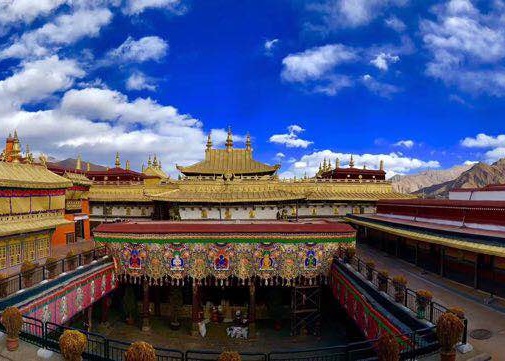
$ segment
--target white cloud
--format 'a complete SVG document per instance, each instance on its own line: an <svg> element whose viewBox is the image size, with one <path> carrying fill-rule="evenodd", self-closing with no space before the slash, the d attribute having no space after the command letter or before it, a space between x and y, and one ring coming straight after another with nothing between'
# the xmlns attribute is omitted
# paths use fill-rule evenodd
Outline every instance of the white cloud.
<svg viewBox="0 0 505 361"><path fill-rule="evenodd" d="M299 53L287 55L282 61L283 67L281 75L284 80L291 82L302 82L319 79L326 75L338 65L344 63L349 62L357 58L357 54L355 50L341 44L333 44L312 48Z"/></svg>
<svg viewBox="0 0 505 361"><path fill-rule="evenodd" d="M70 88L73 84L76 78L80 78L84 76L84 72L74 60L61 60L57 55L43 59L30 62L24 62L19 70L11 76L5 79L0 81L0 112L15 109L19 109L22 105L43 100L47 98L56 92Z"/></svg>
<svg viewBox="0 0 505 361"><path fill-rule="evenodd" d="M379 82L375 78L368 74L365 74L362 78L362 84L370 91L382 97L387 98L391 98L392 95L401 91L401 89L395 85Z"/></svg>
<svg viewBox="0 0 505 361"><path fill-rule="evenodd" d="M385 71L387 71L389 67L389 64L395 63L399 61L400 60L399 56L395 55L391 55L391 54L383 52L379 54L373 59L369 62L379 69Z"/></svg>
<svg viewBox="0 0 505 361"><path fill-rule="evenodd" d="M165 9L170 11L176 14L181 14L185 12L185 9L182 5L182 0L127 0L123 10L126 14L133 15L137 15L143 12L147 9Z"/></svg>
<svg viewBox="0 0 505 361"><path fill-rule="evenodd" d="M289 133L282 134L278 134L272 135L269 139L270 143L282 144L289 148L306 148L314 142L299 138L298 134L304 131L304 129L298 125L291 125L287 127Z"/></svg>
<svg viewBox="0 0 505 361"><path fill-rule="evenodd" d="M413 147L415 143L411 140L401 140L397 142L393 145L395 146L409 148L409 149Z"/></svg>
<svg viewBox="0 0 505 361"><path fill-rule="evenodd" d="M274 158L275 160L280 162L281 161L287 156L283 153L282 152L278 152L275 156Z"/></svg>
<svg viewBox="0 0 505 361"><path fill-rule="evenodd" d="M434 160L424 161L419 159L402 156L397 153L391 153L387 154L354 154L353 157L355 163L355 167L361 168L364 164L368 168L377 169L381 160L383 159L388 178L396 174L403 174L415 170L427 168L440 168L440 163ZM342 166L346 166L350 160L351 153L344 153L334 152L330 150L324 150L304 155L298 160L286 171L280 176L290 178L294 176L298 177L303 176L305 172L311 177L318 171L319 165L324 159L331 160L333 165L338 157Z"/></svg>
<svg viewBox="0 0 505 361"><path fill-rule="evenodd" d="M0 2L0 27L2 27L13 24L24 23L30 23L38 17L49 14L63 4L67 2L66 0L4 0Z"/></svg>
<svg viewBox="0 0 505 361"><path fill-rule="evenodd" d="M266 40L264 44L264 48L266 53L269 54L272 52L275 46L279 41L280 40L276 38L271 40Z"/></svg>
<svg viewBox="0 0 505 361"><path fill-rule="evenodd" d="M503 147L498 147L494 149L490 150L485 153L486 160L488 163L492 163L495 162L500 159L505 158L505 147L501 146Z"/></svg>
<svg viewBox="0 0 505 361"><path fill-rule="evenodd" d="M502 63L505 58L505 32L503 16L503 10L500 6L500 2L490 3L490 8L488 12L482 13L468 0L451 0L444 4L434 7L435 20L422 20L420 24L421 33L425 45L431 54L431 59L428 63L426 69L427 75L440 79L449 85L453 85L464 91L475 94L484 93L496 96L505 96L505 70Z"/></svg>
<svg viewBox="0 0 505 361"><path fill-rule="evenodd" d="M385 9L392 7L401 7L407 4L409 0L327 0L310 7L310 9L320 13L322 20L323 30L331 30L346 27L356 27L368 24L377 17L381 16Z"/></svg>
<svg viewBox="0 0 505 361"><path fill-rule="evenodd" d="M501 134L496 136L490 136L483 133L479 133L476 137L467 137L462 140L461 143L462 146L470 148L488 148L505 147L505 134Z"/></svg>
<svg viewBox="0 0 505 361"><path fill-rule="evenodd" d="M478 163L478 161L467 160L462 164L467 165L473 165Z"/></svg>
<svg viewBox="0 0 505 361"><path fill-rule="evenodd" d="M3 49L0 53L0 58L18 58L39 57L52 54L61 46L71 44L86 36L94 37L98 35L101 28L109 23L112 18L112 13L107 8L98 8L89 10L85 9L78 10L70 14L66 14L58 16L52 22L48 22L38 29L24 33L20 38L15 38L10 46Z"/></svg>
<svg viewBox="0 0 505 361"><path fill-rule="evenodd" d="M168 50L168 43L164 40L157 36L147 36L135 41L132 37L128 37L125 42L120 45L119 47L108 52L108 59L126 62L132 62L139 63L152 60L157 61L161 60L166 54Z"/></svg>
<svg viewBox="0 0 505 361"><path fill-rule="evenodd" d="M129 77L126 82L126 88L129 90L147 90L154 91L156 90L156 86L154 83L153 79L151 79L141 72L136 71L138 72L133 72Z"/></svg>
<svg viewBox="0 0 505 361"><path fill-rule="evenodd" d="M394 16L392 16L387 19L384 20L385 25L390 28L396 31L397 32L402 32L406 30L406 26L404 22L398 18Z"/></svg>

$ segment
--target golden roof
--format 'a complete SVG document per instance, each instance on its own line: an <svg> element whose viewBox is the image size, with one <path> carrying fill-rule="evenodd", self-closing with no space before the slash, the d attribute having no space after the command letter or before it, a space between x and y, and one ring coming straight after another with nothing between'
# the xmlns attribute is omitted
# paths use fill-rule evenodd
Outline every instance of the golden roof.
<svg viewBox="0 0 505 361"><path fill-rule="evenodd" d="M320 190L313 191L307 194L307 199L313 201L342 201L346 200L367 201L376 201L380 199L396 199L417 198L414 196L400 193L361 189L362 190L352 191L340 190L338 188L334 189L330 189Z"/></svg>
<svg viewBox="0 0 505 361"><path fill-rule="evenodd" d="M277 189L278 190L258 190L258 191L243 189L228 189L224 186L222 189L214 191L205 191L177 190L173 190L149 196L151 199L155 200L182 203L229 203L260 202L283 201L303 199L303 196Z"/></svg>
<svg viewBox="0 0 505 361"><path fill-rule="evenodd" d="M58 226L73 223L65 219L64 219L62 214L58 214L54 215L52 214L48 216L44 216L33 219L33 217L27 218L25 217L21 218L17 218L12 221L4 221L0 222L0 236L5 236L39 231L47 229L52 229Z"/></svg>
<svg viewBox="0 0 505 361"><path fill-rule="evenodd" d="M229 148L227 149L207 149L205 153L205 159L193 165L185 167L177 165L177 169L186 175L193 175L197 174L208 175L254 175L273 174L281 167L278 165L271 166L257 161L252 158L252 149L243 149Z"/></svg>
<svg viewBox="0 0 505 361"><path fill-rule="evenodd" d="M93 182L89 179L83 174L79 173L67 172L65 172L64 177L70 179L74 185L91 186Z"/></svg>
<svg viewBox="0 0 505 361"><path fill-rule="evenodd" d="M50 171L45 167L40 165L17 163L0 162L0 187L7 187L37 189L50 189L67 188L72 186L72 182L69 180Z"/></svg>
<svg viewBox="0 0 505 361"><path fill-rule="evenodd" d="M154 176L159 178L164 179L168 178L168 176L162 169L158 167L148 166L142 173L148 176Z"/></svg>
<svg viewBox="0 0 505 361"><path fill-rule="evenodd" d="M346 217L347 222L365 226L392 234L417 240L441 245L482 254L492 255L501 257L505 257L505 247L498 246L489 244L485 244L462 240L431 234L421 231L416 231L403 229L392 226L388 226L370 221L359 220L355 218Z"/></svg>
<svg viewBox="0 0 505 361"><path fill-rule="evenodd" d="M126 186L114 185L93 185L90 189L88 197L90 201L106 201L110 202L117 201L126 201L145 202L149 202L152 200L145 195L144 187L141 185L130 185Z"/></svg>

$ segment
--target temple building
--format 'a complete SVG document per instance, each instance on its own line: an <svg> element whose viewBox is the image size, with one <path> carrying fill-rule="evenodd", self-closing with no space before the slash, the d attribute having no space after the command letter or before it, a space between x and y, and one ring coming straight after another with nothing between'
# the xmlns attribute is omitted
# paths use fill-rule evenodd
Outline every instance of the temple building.
<svg viewBox="0 0 505 361"><path fill-rule="evenodd" d="M16 135L8 138L8 145L12 140L15 147L5 149L0 164L0 270L7 272L19 271L19 268L24 261L42 262L51 255L52 244L51 239L59 227L66 227L73 223L65 218L65 198L66 190L72 186L72 182L68 179L55 174L40 164L33 164L29 152L26 157L21 157L18 139Z"/></svg>
<svg viewBox="0 0 505 361"><path fill-rule="evenodd" d="M229 129L224 149L215 149L209 135L203 160L193 165L176 167L181 173L180 179L172 179L163 172L159 161L149 159L147 168L143 168L141 173L130 170L128 164L123 169L117 153L115 167L102 172L86 172L86 176L93 181L89 196L93 224L121 219L188 220L263 220L332 217L340 218L349 213L373 213L378 199L403 199L411 196L393 192L391 183L386 181L382 161L379 170L356 169L352 160L349 167L341 167L337 161L335 169L325 161L317 175L311 178L280 180L278 176L279 165L268 165L254 159L250 136L246 137L245 148L238 148L234 146L232 133Z"/></svg>

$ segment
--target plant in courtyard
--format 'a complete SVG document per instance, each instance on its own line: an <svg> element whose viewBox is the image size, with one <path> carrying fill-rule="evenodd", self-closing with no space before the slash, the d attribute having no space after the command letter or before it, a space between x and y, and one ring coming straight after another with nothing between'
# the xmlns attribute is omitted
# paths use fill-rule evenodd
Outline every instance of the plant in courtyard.
<svg viewBox="0 0 505 361"><path fill-rule="evenodd" d="M124 358L125 356L125 361L156 361L156 355L153 346L146 342L142 341L138 341L131 344L125 353Z"/></svg>
<svg viewBox="0 0 505 361"><path fill-rule="evenodd" d="M369 260L365 263L366 267L366 276L369 281L372 281L373 279L373 273L375 266L375 262L371 260Z"/></svg>
<svg viewBox="0 0 505 361"><path fill-rule="evenodd" d="M221 353L218 358L218 361L241 361L241 357L239 353L234 351L225 351Z"/></svg>
<svg viewBox="0 0 505 361"><path fill-rule="evenodd" d="M354 247L350 247L345 249L344 258L344 262L347 263L352 263L353 258L355 257L356 251Z"/></svg>
<svg viewBox="0 0 505 361"><path fill-rule="evenodd" d="M59 339L60 348L63 358L67 361L78 361L82 360L82 355L87 345L87 337L82 333L76 330L65 330Z"/></svg>
<svg viewBox="0 0 505 361"><path fill-rule="evenodd" d="M45 263L45 267L49 274L48 275L49 278L54 278L56 275L56 271L57 265L58 260L56 258L50 257L46 259Z"/></svg>
<svg viewBox="0 0 505 361"><path fill-rule="evenodd" d="M446 312L440 316L437 322L437 327L436 331L441 348L441 361L454 361L456 356L455 348L456 344L460 341L464 330L464 325L462 321L458 316L451 312Z"/></svg>
<svg viewBox="0 0 505 361"><path fill-rule="evenodd" d="M456 316L462 320L465 318L465 312L463 308L459 307L453 307L448 309L448 312L455 314Z"/></svg>
<svg viewBox="0 0 505 361"><path fill-rule="evenodd" d="M416 293L417 315L417 317L421 319L425 317L425 314L426 308L432 300L433 296L431 292L426 290L418 290Z"/></svg>
<svg viewBox="0 0 505 361"><path fill-rule="evenodd" d="M170 324L171 328L175 330L179 329L181 325L179 321L179 314L181 309L183 305L183 299L182 290L179 288L172 288L171 291L170 298L170 302L172 306L173 318Z"/></svg>
<svg viewBox="0 0 505 361"><path fill-rule="evenodd" d="M65 260L67 264L68 270L72 270L75 268L76 264L76 255L71 249L67 254L65 258Z"/></svg>
<svg viewBox="0 0 505 361"><path fill-rule="evenodd" d="M135 317L137 310L137 305L135 295L133 291L133 288L131 286L126 288L125 294L123 300L123 306L126 318L126 323L132 326L135 322Z"/></svg>
<svg viewBox="0 0 505 361"><path fill-rule="evenodd" d="M399 361L400 357L400 349L399 344L394 336L387 332L383 332L380 337L377 341L375 346L377 351L379 361Z"/></svg>
<svg viewBox="0 0 505 361"><path fill-rule="evenodd" d="M8 350L13 351L17 350L19 346L19 334L22 328L23 322L22 314L17 307L8 307L2 314L2 323L5 328L7 333L6 344Z"/></svg>
<svg viewBox="0 0 505 361"><path fill-rule="evenodd" d="M393 277L393 284L395 291L394 298L395 296L395 301L398 302L403 303L405 299L405 293L407 282L407 278L402 275L398 275Z"/></svg>
<svg viewBox="0 0 505 361"><path fill-rule="evenodd" d="M0 274L0 298L3 298L7 296L7 282L8 276L5 274Z"/></svg>
<svg viewBox="0 0 505 361"><path fill-rule="evenodd" d="M378 285L379 291L383 292L387 292L388 279L389 273L387 270L382 270L378 272Z"/></svg>
<svg viewBox="0 0 505 361"><path fill-rule="evenodd" d="M25 261L24 261L21 267L21 273L23 277L25 288L31 287L32 285L32 278L35 270L38 264L27 260Z"/></svg>

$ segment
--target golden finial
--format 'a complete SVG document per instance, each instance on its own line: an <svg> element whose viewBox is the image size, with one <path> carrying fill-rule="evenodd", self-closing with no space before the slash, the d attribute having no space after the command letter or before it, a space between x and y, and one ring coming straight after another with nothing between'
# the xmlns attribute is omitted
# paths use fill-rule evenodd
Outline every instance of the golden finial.
<svg viewBox="0 0 505 361"><path fill-rule="evenodd" d="M142 163L141 172L144 173L145 169L144 163Z"/></svg>
<svg viewBox="0 0 505 361"><path fill-rule="evenodd" d="M246 145L246 150L251 151L252 147L251 149L251 138L249 133L248 132L246 136L246 140L245 147Z"/></svg>
<svg viewBox="0 0 505 361"><path fill-rule="evenodd" d="M335 165L335 169L341 168L340 167L340 159L338 158L336 158Z"/></svg>
<svg viewBox="0 0 505 361"><path fill-rule="evenodd" d="M30 151L29 145L27 143L26 148L26 159L27 163L31 164L32 162L33 164L33 156L31 152Z"/></svg>
<svg viewBox="0 0 505 361"><path fill-rule="evenodd" d="M14 133L14 140L19 140L18 137L17 130L15 130Z"/></svg>
<svg viewBox="0 0 505 361"><path fill-rule="evenodd" d="M91 172L91 167L90 162L87 162L86 170L89 172L90 170Z"/></svg>
<svg viewBox="0 0 505 361"><path fill-rule="evenodd" d="M322 168L323 172L327 170L327 162L325 157L323 163Z"/></svg>
<svg viewBox="0 0 505 361"><path fill-rule="evenodd" d="M76 165L75 169L77 170L81 170L82 168L81 161L82 163L81 155L79 154L76 161Z"/></svg>
<svg viewBox="0 0 505 361"><path fill-rule="evenodd" d="M368 169L366 168L366 164L363 165L363 170L364 170Z"/></svg>
<svg viewBox="0 0 505 361"><path fill-rule="evenodd" d="M120 168L121 166L120 158L119 153L120 152L116 152L115 165L116 168Z"/></svg>
<svg viewBox="0 0 505 361"><path fill-rule="evenodd" d="M162 169L161 160L159 160L158 163L158 169L161 170Z"/></svg>
<svg viewBox="0 0 505 361"><path fill-rule="evenodd" d="M153 158L153 162L152 165L155 169L158 165L158 163L156 153Z"/></svg>
<svg viewBox="0 0 505 361"><path fill-rule="evenodd" d="M151 156L149 155L147 164L148 168L151 167L152 163L151 158Z"/></svg>
<svg viewBox="0 0 505 361"><path fill-rule="evenodd" d="M332 169L331 160L330 158L328 161L327 171L328 169L328 171Z"/></svg>
<svg viewBox="0 0 505 361"><path fill-rule="evenodd" d="M233 146L233 142L231 128L229 125L228 130L228 132L226 141L225 145L227 150L231 150Z"/></svg>
<svg viewBox="0 0 505 361"><path fill-rule="evenodd" d="M126 160L125 170L126 168L126 170L130 170L130 161L128 160Z"/></svg>
<svg viewBox="0 0 505 361"><path fill-rule="evenodd" d="M351 155L349 163L349 167L352 168L354 167L354 162L353 155Z"/></svg>
<svg viewBox="0 0 505 361"><path fill-rule="evenodd" d="M46 166L47 160L47 158L45 154L41 153L40 157L39 155L39 160L42 165Z"/></svg>
<svg viewBox="0 0 505 361"><path fill-rule="evenodd" d="M211 149L213 144L212 145L211 133L209 133L207 138L206 149L209 150Z"/></svg>
<svg viewBox="0 0 505 361"><path fill-rule="evenodd" d="M384 161L382 160L380 160L380 164L379 169L382 171L384 171Z"/></svg>

